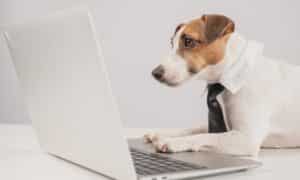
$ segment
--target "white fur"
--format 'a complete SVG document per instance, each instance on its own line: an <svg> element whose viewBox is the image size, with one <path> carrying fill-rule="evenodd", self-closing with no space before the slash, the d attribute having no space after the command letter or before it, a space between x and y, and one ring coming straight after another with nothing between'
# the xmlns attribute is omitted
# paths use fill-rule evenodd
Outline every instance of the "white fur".
<svg viewBox="0 0 300 180"><path fill-rule="evenodd" d="M184 25L175 35L175 37L173 39L173 46L171 51L169 55L165 58L163 60L161 64L165 71L164 76L165 83L166 83L170 85L175 85L180 84L180 83L189 79L191 75L188 70L188 65L186 61L180 56L177 53L177 49L179 48L179 44L180 36L183 30L184 30Z"/></svg>
<svg viewBox="0 0 300 180"><path fill-rule="evenodd" d="M165 71L164 76L165 82L169 84L170 85L175 85L179 84L184 81L186 81L189 77L190 79L190 74L188 71L188 66L185 60L184 60L179 56L176 54L172 54L167 57L164 60L161 65L162 65Z"/></svg>
<svg viewBox="0 0 300 180"><path fill-rule="evenodd" d="M227 123L230 127L230 131L223 133L207 133L207 127L203 127L196 130L186 131L175 134L153 134L145 137L148 141L152 141L155 147L159 150L165 152L196 151L205 150L236 155L257 155L261 147L275 148L296 147L300 147L300 66L291 65L272 59L266 57L262 55L262 44L252 41L248 41L236 33L231 36L227 46L225 57L222 64L205 70L197 75L199 78L209 81L219 81L227 88L221 96L223 100ZM217 74L212 80L210 73Z"/></svg>

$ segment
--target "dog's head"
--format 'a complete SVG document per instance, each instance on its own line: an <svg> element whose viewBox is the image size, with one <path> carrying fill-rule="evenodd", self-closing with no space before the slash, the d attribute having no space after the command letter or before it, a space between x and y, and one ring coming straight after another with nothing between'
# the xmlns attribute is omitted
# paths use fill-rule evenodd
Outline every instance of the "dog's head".
<svg viewBox="0 0 300 180"><path fill-rule="evenodd" d="M207 67L216 65L220 63L224 57L227 42L230 35L234 30L234 24L232 20L225 16L221 15L203 15L201 18L193 20L185 24L181 24L177 27L173 36L171 39L172 50L170 55L157 67L152 72L152 74L157 80L170 86L175 86L180 84L206 69Z"/></svg>

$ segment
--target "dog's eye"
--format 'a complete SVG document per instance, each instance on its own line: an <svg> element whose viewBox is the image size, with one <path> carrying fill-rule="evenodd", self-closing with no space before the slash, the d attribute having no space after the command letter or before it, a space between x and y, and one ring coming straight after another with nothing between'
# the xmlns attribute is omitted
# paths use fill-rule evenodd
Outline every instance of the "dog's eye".
<svg viewBox="0 0 300 180"><path fill-rule="evenodd" d="M185 42L185 47L189 47L190 48L194 47L194 41L192 39L188 38L186 38L184 44Z"/></svg>
<svg viewBox="0 0 300 180"><path fill-rule="evenodd" d="M196 45L197 44L195 40L189 37L185 36L183 36L183 41L185 49L186 48L194 48Z"/></svg>

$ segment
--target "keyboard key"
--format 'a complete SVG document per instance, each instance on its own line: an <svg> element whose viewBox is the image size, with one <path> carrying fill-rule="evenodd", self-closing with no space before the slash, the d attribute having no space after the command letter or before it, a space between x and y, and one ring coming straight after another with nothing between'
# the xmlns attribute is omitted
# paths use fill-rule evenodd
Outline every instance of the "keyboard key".
<svg viewBox="0 0 300 180"><path fill-rule="evenodd" d="M145 153L135 149L131 149L131 155L132 155L137 174L142 175L150 175L168 173L183 171L186 171L197 170L205 168L205 167L192 164L177 160L171 159L167 157L161 156L157 154Z"/></svg>

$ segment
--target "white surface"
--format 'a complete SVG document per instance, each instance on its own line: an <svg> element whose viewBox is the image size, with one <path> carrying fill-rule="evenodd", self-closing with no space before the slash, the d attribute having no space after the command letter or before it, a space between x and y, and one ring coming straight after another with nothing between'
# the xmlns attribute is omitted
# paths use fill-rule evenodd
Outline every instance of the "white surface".
<svg viewBox="0 0 300 180"><path fill-rule="evenodd" d="M1 125L0 128L0 179L11 180L54 180L103 180L107 179L98 174L69 163L51 156L43 152L40 148L31 126L21 125ZM300 163L300 149L283 149L281 150L263 150L260 154L260 159L263 163L262 167L248 171L238 173L212 177L208 178L202 178L200 179L219 180L280 180L288 178L293 179L299 179L300 175L299 171ZM139 137L147 131L146 129L128 129L127 132L128 137ZM173 129L169 129L169 131L173 131Z"/></svg>
<svg viewBox="0 0 300 180"><path fill-rule="evenodd" d="M197 82L190 83L179 89L172 89L162 86L151 77L150 72L154 67L169 50L170 44L170 38L176 26L184 20L207 13L222 13L231 17L236 23L237 29L249 39L259 40L265 43L265 55L286 60L299 64L299 54L300 24L297 19L300 13L300 1L296 0L285 1L281 0L266 1L258 0L232 0L228 1L210 0L195 0L191 1L177 0L153 0L149 1L133 0L9 0L0 0L0 24L22 23L27 20L43 16L59 10L80 4L88 4L92 9L95 16L97 30L104 48L104 52L112 80L113 90L117 96L121 111L122 118L126 126L131 127L191 127L207 121L207 116L205 99L201 99L201 85ZM9 95L9 92L0 90L0 92ZM6 105L0 100L0 107Z"/></svg>
<svg viewBox="0 0 300 180"><path fill-rule="evenodd" d="M18 25L8 28L5 34L11 54L22 89L24 93L30 116L34 126L36 129L43 147L49 152L58 156L86 166L90 168L119 179L135 179L136 175L129 154L128 147L125 141L118 110L113 97L104 62L101 53L100 46L95 38L94 27L93 21L86 8L70 10L50 16L27 24ZM109 142L111 146L106 146L101 143L95 143L95 138L100 142ZM110 160L115 157L120 160L117 164ZM96 158L94 154L100 154Z"/></svg>

